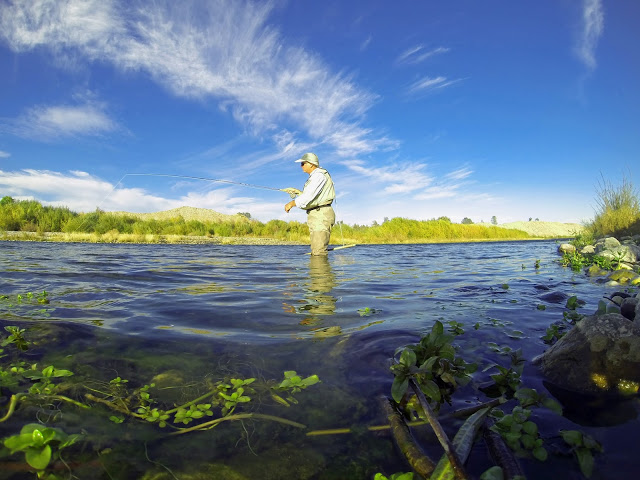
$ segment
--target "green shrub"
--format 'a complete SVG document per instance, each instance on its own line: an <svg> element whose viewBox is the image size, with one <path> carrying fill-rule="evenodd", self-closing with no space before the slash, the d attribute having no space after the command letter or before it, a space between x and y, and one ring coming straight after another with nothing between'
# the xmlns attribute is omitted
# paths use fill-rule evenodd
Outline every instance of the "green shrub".
<svg viewBox="0 0 640 480"><path fill-rule="evenodd" d="M625 176L622 180L622 185L614 186L610 181L602 177L597 188L597 209L595 218L588 227L589 231L596 237L609 235L618 236L640 233L640 201L637 193L630 179Z"/></svg>

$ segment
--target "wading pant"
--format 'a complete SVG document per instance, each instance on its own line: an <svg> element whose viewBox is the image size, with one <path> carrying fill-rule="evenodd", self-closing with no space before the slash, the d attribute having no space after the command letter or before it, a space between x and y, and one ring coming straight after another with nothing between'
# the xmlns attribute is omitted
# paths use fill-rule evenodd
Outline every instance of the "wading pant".
<svg viewBox="0 0 640 480"><path fill-rule="evenodd" d="M307 211L307 222L310 234L311 255L328 255L327 247L329 243L332 226L335 224L335 213L332 206Z"/></svg>

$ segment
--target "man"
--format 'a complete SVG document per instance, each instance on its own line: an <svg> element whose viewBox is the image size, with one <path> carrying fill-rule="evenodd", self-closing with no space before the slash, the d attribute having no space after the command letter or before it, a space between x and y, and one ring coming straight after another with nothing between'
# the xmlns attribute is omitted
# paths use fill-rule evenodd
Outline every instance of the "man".
<svg viewBox="0 0 640 480"><path fill-rule="evenodd" d="M312 255L327 255L327 247L329 243L332 226L335 224L335 213L331 205L335 197L334 185L328 172L319 166L318 157L312 153L305 153L302 157L294 162L300 163L303 171L309 175L301 193L295 189L284 189L300 193L295 199L285 205L284 209L287 213L295 206L307 211L307 222L310 234Z"/></svg>

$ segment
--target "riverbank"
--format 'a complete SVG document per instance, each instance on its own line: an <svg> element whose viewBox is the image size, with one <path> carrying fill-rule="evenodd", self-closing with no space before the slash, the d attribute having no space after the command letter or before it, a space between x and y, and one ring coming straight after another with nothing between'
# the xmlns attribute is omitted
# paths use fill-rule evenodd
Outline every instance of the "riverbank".
<svg viewBox="0 0 640 480"><path fill-rule="evenodd" d="M257 245L307 245L309 240L301 241L283 240L270 237L240 236L139 234L129 234L112 231L102 234L77 232L73 233L55 232L27 232L5 231L0 233L0 240L11 241L28 241L51 242L104 243L177 244ZM546 222L532 221L530 222L515 222L497 225L501 228L519 230L526 233L530 237L518 238L410 238L403 242L366 242L351 238L342 238L338 229L334 230L332 244L355 243L366 244L403 243L411 244L422 243L461 243L547 239L560 239L571 238L582 232L584 227L574 223ZM495 225L483 224L479 226L496 227Z"/></svg>

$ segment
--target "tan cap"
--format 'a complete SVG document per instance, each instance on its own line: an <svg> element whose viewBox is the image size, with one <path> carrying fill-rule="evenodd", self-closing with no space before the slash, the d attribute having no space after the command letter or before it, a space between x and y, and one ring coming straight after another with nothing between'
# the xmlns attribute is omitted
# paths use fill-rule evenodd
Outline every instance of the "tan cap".
<svg viewBox="0 0 640 480"><path fill-rule="evenodd" d="M317 168L319 165L319 161L317 156L313 153L305 153L301 158L295 161L295 162L302 163L304 162L309 163L316 166Z"/></svg>

